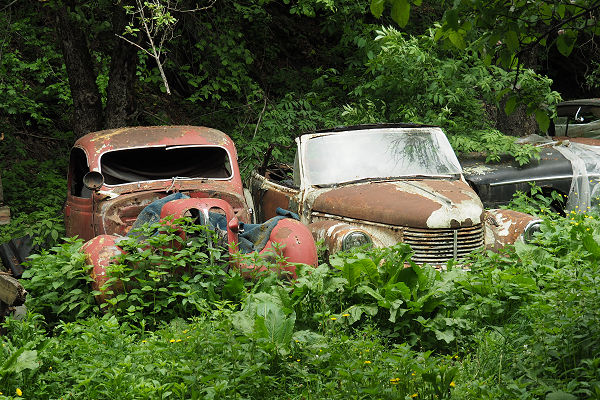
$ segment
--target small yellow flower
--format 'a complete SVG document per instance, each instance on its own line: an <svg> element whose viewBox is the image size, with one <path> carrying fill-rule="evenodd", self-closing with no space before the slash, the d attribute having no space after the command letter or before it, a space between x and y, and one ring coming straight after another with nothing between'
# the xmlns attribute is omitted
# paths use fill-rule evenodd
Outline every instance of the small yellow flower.
<svg viewBox="0 0 600 400"><path fill-rule="evenodd" d="M302 360L298 359L295 361L299 362Z"/></svg>
<svg viewBox="0 0 600 400"><path fill-rule="evenodd" d="M334 317L329 318L333 321L334 321L338 318Z"/></svg>
<svg viewBox="0 0 600 400"><path fill-rule="evenodd" d="M411 372L411 376L415 376L416 374L414 371L412 374Z"/></svg>
<svg viewBox="0 0 600 400"><path fill-rule="evenodd" d="M141 343L147 343L147 340L142 340Z"/></svg>
<svg viewBox="0 0 600 400"><path fill-rule="evenodd" d="M181 339L177 339L176 342L180 342L183 340Z"/></svg>
<svg viewBox="0 0 600 400"><path fill-rule="evenodd" d="M364 364L371 364L371 361L367 360L368 361L364 361Z"/></svg>
<svg viewBox="0 0 600 400"><path fill-rule="evenodd" d="M49 370L52 370L52 366L51 367L50 365Z"/></svg>
<svg viewBox="0 0 600 400"><path fill-rule="evenodd" d="M23 393L22 392L20 388L16 388L16 392L17 396L20 396L18 397L22 396Z"/></svg>
<svg viewBox="0 0 600 400"><path fill-rule="evenodd" d="M174 343L175 341L175 339L171 339L170 342L170 343Z"/></svg>
<svg viewBox="0 0 600 400"><path fill-rule="evenodd" d="M345 317L349 317L351 315L347 313L346 313L341 316Z"/></svg>
<svg viewBox="0 0 600 400"><path fill-rule="evenodd" d="M414 398L418 397L418 393L415 393L410 396L413 398Z"/></svg>
<svg viewBox="0 0 600 400"><path fill-rule="evenodd" d="M188 329L187 329L183 331L184 334L188 333Z"/></svg>
<svg viewBox="0 0 600 400"><path fill-rule="evenodd" d="M299 343L299 340L295 340L296 343Z"/></svg>
<svg viewBox="0 0 600 400"><path fill-rule="evenodd" d="M454 381L451 381L449 385L450 387L454 388L456 386Z"/></svg>
<svg viewBox="0 0 600 400"><path fill-rule="evenodd" d="M391 378L390 381L391 384L395 385L399 383L400 378Z"/></svg>

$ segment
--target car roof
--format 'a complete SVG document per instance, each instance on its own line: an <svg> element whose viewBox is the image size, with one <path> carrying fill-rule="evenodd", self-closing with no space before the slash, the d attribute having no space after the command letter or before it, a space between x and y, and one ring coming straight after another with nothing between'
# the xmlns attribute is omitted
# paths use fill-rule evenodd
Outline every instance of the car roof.
<svg viewBox="0 0 600 400"><path fill-rule="evenodd" d="M221 146L233 150L233 142L229 136L222 132L212 128L192 126L149 126L147 127L130 127L106 130L89 133L76 141L74 146L82 148L89 154L94 154L98 155L110 151L124 149L156 146L207 145Z"/></svg>
<svg viewBox="0 0 600 400"><path fill-rule="evenodd" d="M386 128L418 128L439 127L435 125L431 125L408 123L375 123L373 124L364 124L345 126L339 126L331 128L312 131L303 133L304 134L317 133L340 132L359 130L379 129Z"/></svg>

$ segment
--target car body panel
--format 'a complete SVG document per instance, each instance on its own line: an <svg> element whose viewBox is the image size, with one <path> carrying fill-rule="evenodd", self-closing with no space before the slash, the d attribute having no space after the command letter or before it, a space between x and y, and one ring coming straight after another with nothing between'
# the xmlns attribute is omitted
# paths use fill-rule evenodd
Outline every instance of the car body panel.
<svg viewBox="0 0 600 400"><path fill-rule="evenodd" d="M296 139L297 155L292 176L280 173L270 174L268 167L263 176L255 170L251 177L251 190L258 215L267 215L274 212L273 206L287 204L288 208L298 212L302 221L308 225L316 240L323 240L330 254L342 249L344 237L353 232L359 232L367 236L376 247L390 246L399 242L409 243L415 252L413 260L421 263L442 264L452 258L462 259L470 252L484 247L497 248L519 236L512 228L518 229L534 219L529 214L517 213L508 216L523 222L510 225L506 232L494 232L508 225L486 226L487 213L477 195L460 174L460 170L447 176L385 177L386 171L380 169L378 177L365 179L361 175L357 181L343 182L336 184L312 185L306 170L311 159L307 155L307 141L327 135L335 135L352 141L352 131L364 129L374 129L373 134L403 134L395 128L424 133L433 131L451 153L449 166L459 163L440 129L436 127L399 124L401 125L385 125L383 132L377 131L378 127L338 129L322 133L307 134ZM332 155L336 162L351 166L348 160L340 160ZM327 178L313 174L326 182ZM487 237L491 243L484 242Z"/></svg>
<svg viewBox="0 0 600 400"><path fill-rule="evenodd" d="M237 152L232 140L225 134L215 129L189 126L171 126L167 127L142 127L115 129L91 133L81 138L75 143L74 148L82 150L86 155L87 171L102 172L101 160L105 154L115 151L130 149L159 148L179 148L183 146L204 146L208 148L222 148L227 152L232 175L226 179L183 178L150 180L111 185L105 183L96 192L77 195L69 189L65 210L65 218L66 232L68 236L78 236L86 240L100 234L126 234L141 209L153 201L172 192L180 192L195 197L222 198L230 203L240 221L250 222L249 209L245 201L242 184L237 163ZM71 188L82 184L73 181L83 179L83 173L78 174L70 167L67 185Z"/></svg>

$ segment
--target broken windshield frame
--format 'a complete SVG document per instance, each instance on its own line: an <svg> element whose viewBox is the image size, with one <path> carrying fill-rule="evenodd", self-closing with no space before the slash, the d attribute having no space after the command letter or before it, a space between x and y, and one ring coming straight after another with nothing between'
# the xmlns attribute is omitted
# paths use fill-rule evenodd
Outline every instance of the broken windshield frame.
<svg viewBox="0 0 600 400"><path fill-rule="evenodd" d="M382 128L315 135L305 141L303 163L304 175L311 186L329 186L367 181L430 178L460 178L462 170L454 152L444 133L438 128Z"/></svg>
<svg viewBox="0 0 600 400"><path fill-rule="evenodd" d="M109 187L158 181L191 180L197 179L206 180L229 180L233 178L233 170L231 164L231 156L226 148L219 146L191 145L177 145L175 146L151 146L137 147L108 151L100 156L100 172L105 176L105 185Z"/></svg>

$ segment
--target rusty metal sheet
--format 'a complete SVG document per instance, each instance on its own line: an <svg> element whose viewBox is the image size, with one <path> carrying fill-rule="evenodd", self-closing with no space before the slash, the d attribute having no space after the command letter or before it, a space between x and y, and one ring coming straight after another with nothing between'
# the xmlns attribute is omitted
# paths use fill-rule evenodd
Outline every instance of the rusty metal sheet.
<svg viewBox="0 0 600 400"><path fill-rule="evenodd" d="M345 186L326 191L316 198L312 207L314 211L343 216L360 220L400 226L408 226L418 228L456 228L464 226L470 226L481 222L483 207L480 200L471 188L465 182L458 180L404 180L402 181L369 183Z"/></svg>
<svg viewBox="0 0 600 400"><path fill-rule="evenodd" d="M107 151L121 149L156 146L191 145L211 145L222 146L231 151L233 157L237 158L233 142L228 135L218 130L206 127L186 126L150 126L148 127L132 127L107 130L89 133L76 141L75 147L83 148L90 157L89 161L92 166L99 155Z"/></svg>
<svg viewBox="0 0 600 400"><path fill-rule="evenodd" d="M496 251L508 244L513 244L519 239L528 223L536 219L534 216L513 210L493 209L486 211L485 222L485 245L486 249Z"/></svg>

